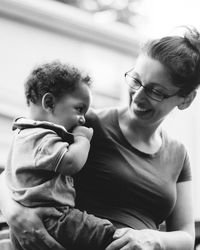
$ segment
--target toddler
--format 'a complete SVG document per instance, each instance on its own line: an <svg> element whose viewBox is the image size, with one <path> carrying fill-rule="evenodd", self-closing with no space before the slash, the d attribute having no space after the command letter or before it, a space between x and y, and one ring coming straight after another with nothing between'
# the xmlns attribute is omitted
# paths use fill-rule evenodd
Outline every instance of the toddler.
<svg viewBox="0 0 200 250"><path fill-rule="evenodd" d="M47 218L44 222L47 229L50 233L64 248L72 250L79 250L83 249L92 250L103 250L111 243L115 228L108 220L101 219L81 211L75 208L75 192L72 176L82 169L87 159L90 147L90 143L93 133L93 129L83 126L85 122L85 115L90 105L91 100L90 85L91 81L89 76L85 75L76 68L58 61L52 62L43 64L35 68L31 73L25 83L25 94L30 113L30 118L19 118L15 120L13 125L14 137L9 153L8 159L5 172L7 184L11 191L13 199L23 205L29 207L54 207L59 210L62 214L59 219L51 217ZM15 249L22 249L16 238L11 231L11 238Z"/></svg>

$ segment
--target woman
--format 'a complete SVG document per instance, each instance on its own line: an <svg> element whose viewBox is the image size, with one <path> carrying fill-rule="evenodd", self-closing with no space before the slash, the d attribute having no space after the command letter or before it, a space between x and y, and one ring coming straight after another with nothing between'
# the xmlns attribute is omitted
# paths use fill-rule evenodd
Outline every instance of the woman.
<svg viewBox="0 0 200 250"><path fill-rule="evenodd" d="M194 224L191 189L191 172L187 153L183 145L167 135L160 126L165 117L176 107L181 110L186 109L192 102L196 95L196 90L200 81L200 34L195 30L188 29L184 37L176 36L166 37L146 43L136 61L134 68L125 73L125 79L128 85L129 93L129 101L126 108L109 109L98 111L91 110L87 117L87 125L94 128L94 134L87 164L76 177L77 207L100 217L109 219L118 229L114 235L114 240L105 250L130 250L134 249L151 250L171 249L192 250L194 243ZM42 222L46 215L59 216L56 210L45 208L38 210L24 208L15 203L4 193L1 197L1 208L9 224L22 246L28 249L63 249L47 235ZM166 233L158 230L160 224L166 221Z"/></svg>

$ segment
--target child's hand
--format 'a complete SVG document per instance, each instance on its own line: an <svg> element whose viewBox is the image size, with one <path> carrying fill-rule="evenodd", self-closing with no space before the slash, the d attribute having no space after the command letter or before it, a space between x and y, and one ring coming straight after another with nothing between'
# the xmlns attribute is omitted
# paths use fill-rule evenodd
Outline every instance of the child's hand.
<svg viewBox="0 0 200 250"><path fill-rule="evenodd" d="M81 136L85 137L90 141L93 135L93 130L92 128L88 128L84 126L77 126L72 132L75 138L76 137Z"/></svg>

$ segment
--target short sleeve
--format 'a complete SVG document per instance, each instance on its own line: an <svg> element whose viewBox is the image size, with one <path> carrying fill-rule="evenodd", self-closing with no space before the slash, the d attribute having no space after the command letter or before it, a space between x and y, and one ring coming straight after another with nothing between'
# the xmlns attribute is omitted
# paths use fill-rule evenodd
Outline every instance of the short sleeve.
<svg viewBox="0 0 200 250"><path fill-rule="evenodd" d="M50 132L44 136L39 146L38 147L35 157L35 167L41 169L49 170L52 171L56 171L61 160L64 155L68 150L69 143L63 141L56 133L52 132Z"/></svg>
<svg viewBox="0 0 200 250"><path fill-rule="evenodd" d="M190 181L192 178L192 176L190 164L189 157L186 151L185 156L182 169L178 178L177 182L179 182Z"/></svg>

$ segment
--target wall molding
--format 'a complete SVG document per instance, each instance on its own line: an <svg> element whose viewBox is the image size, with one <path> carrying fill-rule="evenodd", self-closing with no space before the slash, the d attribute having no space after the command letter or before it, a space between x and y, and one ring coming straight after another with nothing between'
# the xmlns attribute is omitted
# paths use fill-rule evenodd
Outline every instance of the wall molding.
<svg viewBox="0 0 200 250"><path fill-rule="evenodd" d="M110 47L110 48L122 51L123 53L127 53L134 56L138 51L139 42L141 41L141 37L134 28L128 26L120 23L113 23L109 24L96 22L91 14L88 13L71 6L58 2L50 0L0 0L0 16L2 16L13 19L16 19L25 23L30 23L38 26L56 31L66 35L75 36L81 39L87 40L93 43L98 43L104 46Z"/></svg>

